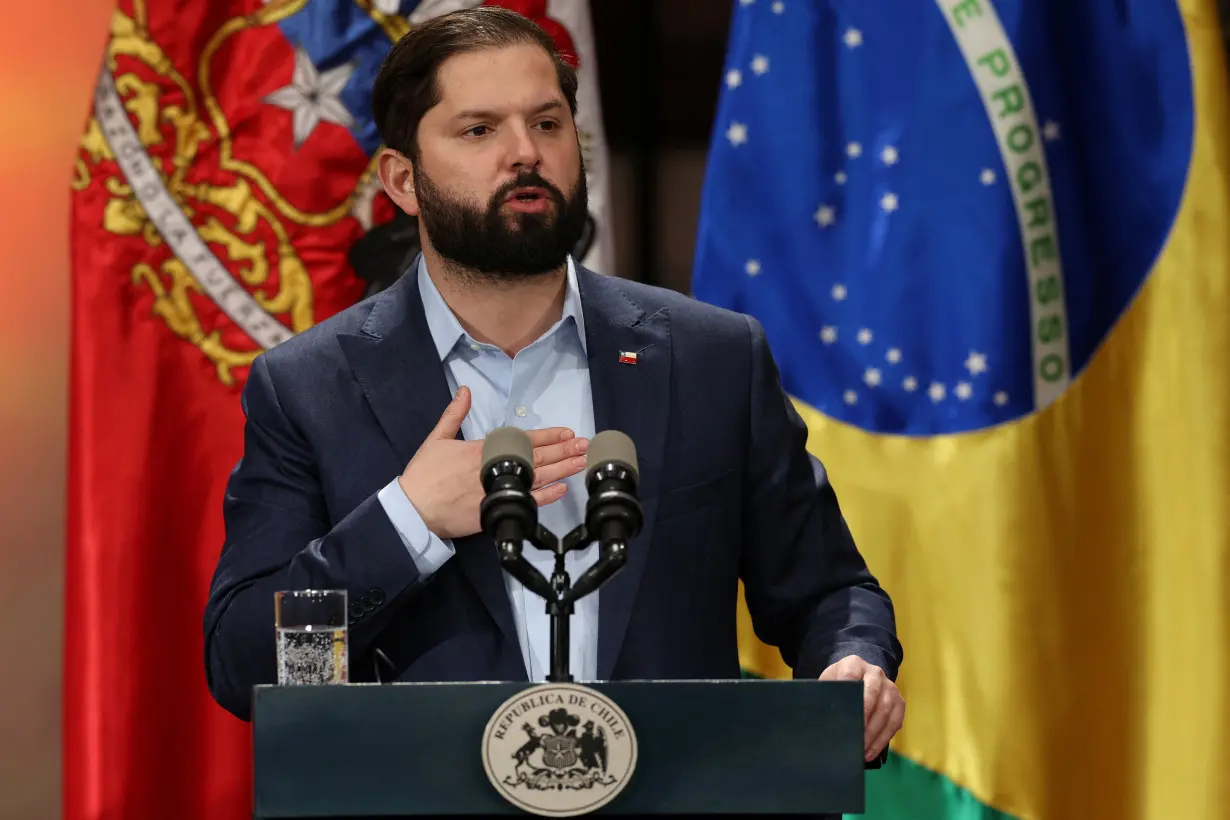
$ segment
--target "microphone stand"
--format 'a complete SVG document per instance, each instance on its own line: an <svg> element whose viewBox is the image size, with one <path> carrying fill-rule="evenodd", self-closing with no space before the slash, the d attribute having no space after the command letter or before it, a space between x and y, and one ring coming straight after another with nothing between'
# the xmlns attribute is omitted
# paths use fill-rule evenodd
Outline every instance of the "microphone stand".
<svg viewBox="0 0 1230 820"><path fill-rule="evenodd" d="M535 547L552 552L555 556L554 570L549 581L523 556L521 543L514 540L503 541L497 544L502 567L529 590L543 598L550 618L550 642L551 646L550 669L547 680L554 683L573 682L570 672L570 641L569 620L574 610L574 602L595 591L626 563L627 545L621 541L602 542L598 561L578 577L576 585L572 585L565 567L565 557L568 552L586 547L592 540L584 522L560 539L540 524L527 539Z"/></svg>

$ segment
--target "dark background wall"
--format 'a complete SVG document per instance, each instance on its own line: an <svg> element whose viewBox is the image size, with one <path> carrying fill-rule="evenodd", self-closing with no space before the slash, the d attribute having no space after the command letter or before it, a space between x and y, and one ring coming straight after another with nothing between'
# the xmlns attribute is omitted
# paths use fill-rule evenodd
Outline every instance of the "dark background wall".
<svg viewBox="0 0 1230 820"><path fill-rule="evenodd" d="M688 291L692 257L705 157L720 87L732 3L721 0L591 0L605 130L611 156L613 226L618 275Z"/></svg>

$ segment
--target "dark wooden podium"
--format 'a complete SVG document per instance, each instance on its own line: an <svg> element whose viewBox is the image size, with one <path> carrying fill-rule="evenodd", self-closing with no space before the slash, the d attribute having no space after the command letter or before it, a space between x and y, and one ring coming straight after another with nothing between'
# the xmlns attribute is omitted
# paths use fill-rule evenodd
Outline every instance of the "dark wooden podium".
<svg viewBox="0 0 1230 820"><path fill-rule="evenodd" d="M483 736L488 720L506 699L531 685L524 683L394 683L288 687L262 686L254 689L254 817L260 820L279 818L388 818L433 815L472 816L526 814L492 787L482 764ZM588 685L618 704L633 726L638 746L637 765L623 792L593 814L705 815L739 813L776 815L861 813L864 809L862 686L859 682L736 680L729 681L611 682Z"/></svg>

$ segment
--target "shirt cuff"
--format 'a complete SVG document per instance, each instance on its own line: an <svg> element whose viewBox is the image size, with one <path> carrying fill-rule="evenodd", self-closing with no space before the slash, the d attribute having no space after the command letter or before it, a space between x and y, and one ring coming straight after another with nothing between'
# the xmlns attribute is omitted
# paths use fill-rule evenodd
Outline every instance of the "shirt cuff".
<svg viewBox="0 0 1230 820"><path fill-rule="evenodd" d="M378 492L378 499L411 556L422 579L429 579L454 553L454 548L450 541L443 540L429 531L425 523L400 486L396 478Z"/></svg>

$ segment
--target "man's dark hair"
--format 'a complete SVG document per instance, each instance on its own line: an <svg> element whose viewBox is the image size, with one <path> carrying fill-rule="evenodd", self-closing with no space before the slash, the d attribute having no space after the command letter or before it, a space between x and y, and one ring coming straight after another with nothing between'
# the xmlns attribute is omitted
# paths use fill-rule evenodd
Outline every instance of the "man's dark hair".
<svg viewBox="0 0 1230 820"><path fill-rule="evenodd" d="M417 132L421 118L442 99L436 76L440 66L450 56L484 49L526 44L541 46L552 59L562 92L574 117L576 113L577 74L575 70L563 59L550 35L533 21L511 10L493 6L480 6L435 17L415 27L395 44L383 62L373 87L372 108L375 122L384 144L417 162L419 155Z"/></svg>

